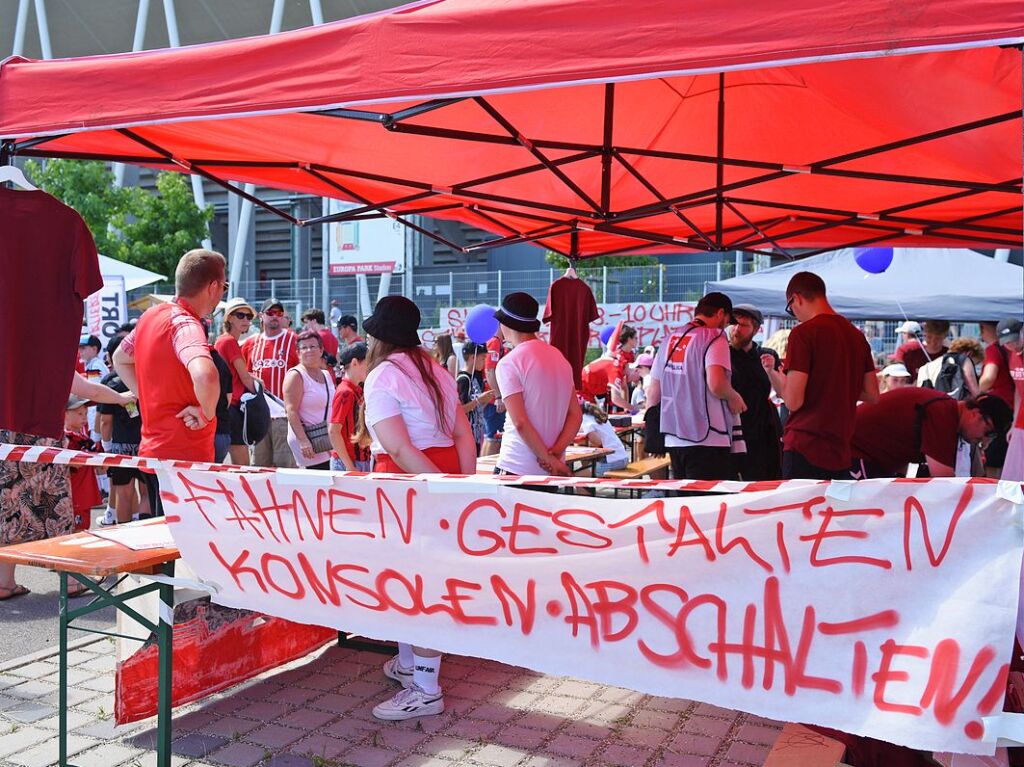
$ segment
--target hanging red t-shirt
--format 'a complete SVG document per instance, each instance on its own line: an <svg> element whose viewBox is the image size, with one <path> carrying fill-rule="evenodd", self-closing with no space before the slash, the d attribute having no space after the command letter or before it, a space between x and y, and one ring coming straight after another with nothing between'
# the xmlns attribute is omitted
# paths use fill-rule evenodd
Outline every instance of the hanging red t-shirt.
<svg viewBox="0 0 1024 767"><path fill-rule="evenodd" d="M0 318L0 361L0 428L55 439L62 437L64 411L76 366L84 311L83 300L103 286L92 234L78 213L43 191L16 191L0 185Z"/></svg>
<svg viewBox="0 0 1024 767"><path fill-rule="evenodd" d="M370 460L370 452L368 447L361 447L351 442L351 437L356 431L358 412L363 402L363 391L361 386L354 383L348 378L343 378L336 388L332 400L330 419L330 423L340 424L343 438L349 456L353 462ZM336 453L332 450L332 457L338 457Z"/></svg>
<svg viewBox="0 0 1024 767"><path fill-rule="evenodd" d="M261 333L250 337L241 345L241 351L246 360L251 374L260 378L268 392L279 398L283 397L283 385L286 372L299 363L295 331L285 330L272 338L268 338Z"/></svg>
<svg viewBox="0 0 1024 767"><path fill-rule="evenodd" d="M589 324L597 319L599 315L596 302L591 290L585 281L577 278L561 277L550 286L542 321L551 325L549 339L550 344L558 348L569 362L573 372L574 384L578 390L582 385L582 371L590 335Z"/></svg>

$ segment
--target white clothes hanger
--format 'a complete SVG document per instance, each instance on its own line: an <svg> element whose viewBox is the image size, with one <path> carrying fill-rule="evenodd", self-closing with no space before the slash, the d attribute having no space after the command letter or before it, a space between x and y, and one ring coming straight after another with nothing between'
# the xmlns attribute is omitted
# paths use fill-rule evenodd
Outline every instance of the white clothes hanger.
<svg viewBox="0 0 1024 767"><path fill-rule="evenodd" d="M2 165L0 168L0 184L10 182L27 191L39 191L27 179L21 169L14 165Z"/></svg>
<svg viewBox="0 0 1024 767"><path fill-rule="evenodd" d="M569 265L564 276L571 279L577 279L578 277L575 268L575 259L569 259Z"/></svg>

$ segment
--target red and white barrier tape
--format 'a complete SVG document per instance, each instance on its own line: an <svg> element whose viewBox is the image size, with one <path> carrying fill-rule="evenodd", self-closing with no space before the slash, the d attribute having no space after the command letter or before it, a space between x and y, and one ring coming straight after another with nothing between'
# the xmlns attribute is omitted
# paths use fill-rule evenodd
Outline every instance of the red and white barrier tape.
<svg viewBox="0 0 1024 767"><path fill-rule="evenodd" d="M609 479L573 476L569 477L521 476L480 474L467 475L445 474L403 474L347 472L315 472L316 476L328 474L362 480L393 480L456 483L463 481L469 484L550 486L556 487L605 488L624 490L664 490L730 493L763 491L831 484L821 480L788 480L753 482L734 481ZM151 472L159 470L192 469L207 471L257 473L304 471L292 469L281 470L273 468L147 458L100 453L94 453L51 447L23 446L0 443L0 461L64 464L76 466L133 468ZM896 480L906 482L926 482L930 479Z"/></svg>

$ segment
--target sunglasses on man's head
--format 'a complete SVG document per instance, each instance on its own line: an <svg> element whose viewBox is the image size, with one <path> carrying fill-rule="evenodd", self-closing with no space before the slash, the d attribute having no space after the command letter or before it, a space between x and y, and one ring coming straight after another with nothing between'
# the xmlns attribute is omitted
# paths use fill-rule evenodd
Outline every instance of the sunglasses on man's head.
<svg viewBox="0 0 1024 767"><path fill-rule="evenodd" d="M241 311L236 311L231 314L233 318L241 320L252 320L254 315L246 311L240 310Z"/></svg>

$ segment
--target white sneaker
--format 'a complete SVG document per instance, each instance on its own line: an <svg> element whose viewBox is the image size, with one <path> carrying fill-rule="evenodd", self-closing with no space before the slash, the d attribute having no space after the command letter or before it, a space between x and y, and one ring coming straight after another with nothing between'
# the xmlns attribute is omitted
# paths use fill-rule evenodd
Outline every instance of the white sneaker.
<svg viewBox="0 0 1024 767"><path fill-rule="evenodd" d="M102 526L111 526L117 524L116 512L111 507L107 506L103 516L99 523Z"/></svg>
<svg viewBox="0 0 1024 767"><path fill-rule="evenodd" d="M443 692L439 689L436 694L427 694L417 685L411 682L409 687L398 692L390 699L376 706L372 711L373 715L379 719L391 721L405 720L422 716L441 714L444 710Z"/></svg>
<svg viewBox="0 0 1024 767"><path fill-rule="evenodd" d="M403 688L408 688L412 686L413 682L413 668L401 666L398 654L384 663L382 669L384 674L389 678L399 682Z"/></svg>

